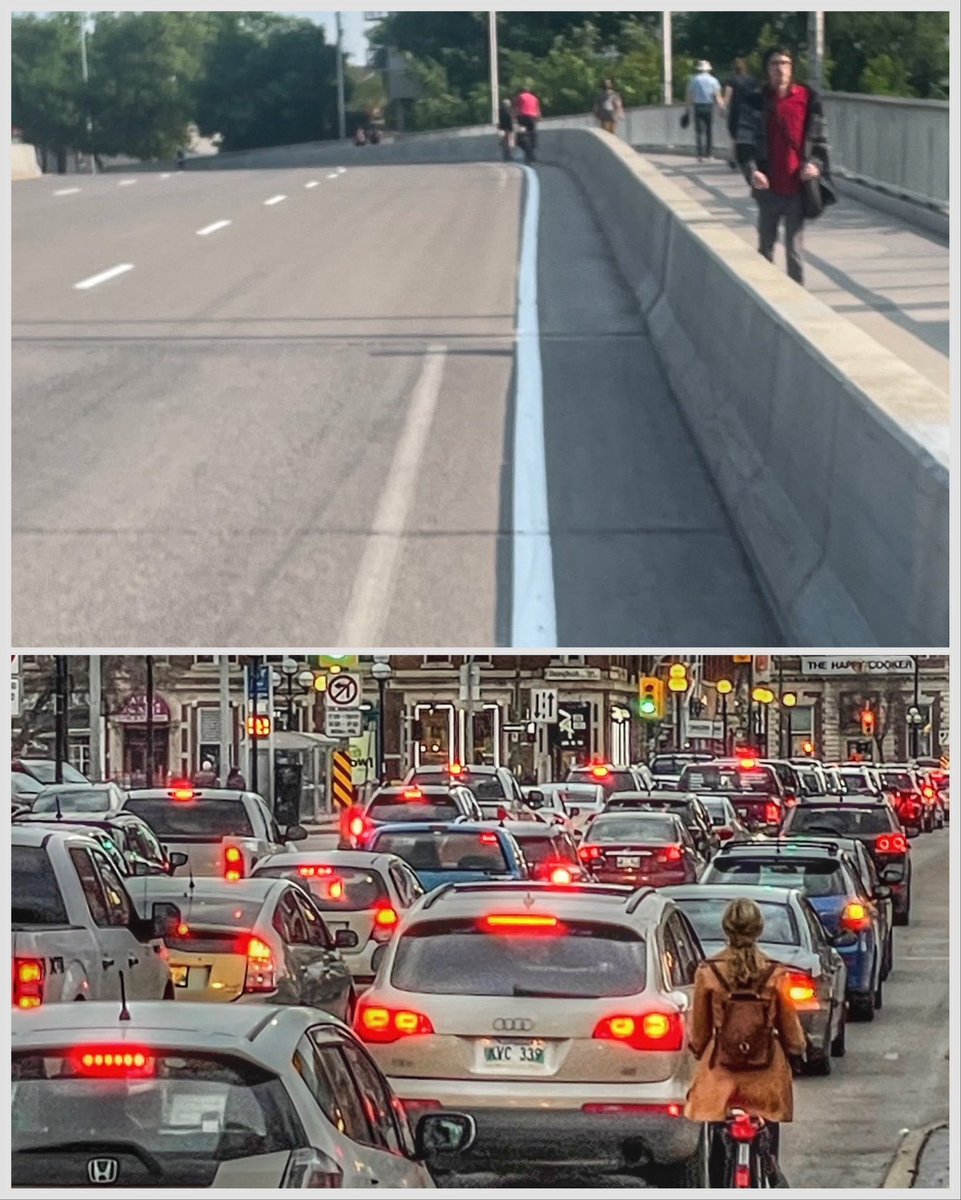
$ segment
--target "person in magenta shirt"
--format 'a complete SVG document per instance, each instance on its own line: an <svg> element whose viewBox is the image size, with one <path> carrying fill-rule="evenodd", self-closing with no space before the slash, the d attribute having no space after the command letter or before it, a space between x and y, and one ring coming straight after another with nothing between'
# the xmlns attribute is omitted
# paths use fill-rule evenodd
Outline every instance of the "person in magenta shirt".
<svg viewBox="0 0 961 1200"><path fill-rule="evenodd" d="M528 146L528 161L534 161L536 149L536 143L537 123L542 117L540 102L538 98L528 87L519 92L515 100L514 108L518 124L524 132Z"/></svg>

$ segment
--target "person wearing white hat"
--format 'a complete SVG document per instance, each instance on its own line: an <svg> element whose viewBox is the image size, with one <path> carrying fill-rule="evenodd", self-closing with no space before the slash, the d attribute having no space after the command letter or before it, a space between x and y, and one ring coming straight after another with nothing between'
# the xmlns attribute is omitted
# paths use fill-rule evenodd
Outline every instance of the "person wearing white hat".
<svg viewBox="0 0 961 1200"><path fill-rule="evenodd" d="M723 110L722 87L720 82L712 73L712 64L704 58L696 63L695 74L689 81L687 92L687 114L693 109L697 158L700 163L712 156L712 126L714 107Z"/></svg>

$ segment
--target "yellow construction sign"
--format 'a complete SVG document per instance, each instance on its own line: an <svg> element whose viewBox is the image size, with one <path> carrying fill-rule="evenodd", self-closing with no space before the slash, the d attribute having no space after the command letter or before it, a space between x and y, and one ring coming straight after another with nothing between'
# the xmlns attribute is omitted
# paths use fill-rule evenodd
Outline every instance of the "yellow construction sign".
<svg viewBox="0 0 961 1200"><path fill-rule="evenodd" d="M338 750L331 755L331 786L333 803L338 808L348 808L354 804L353 768L352 759L349 752Z"/></svg>

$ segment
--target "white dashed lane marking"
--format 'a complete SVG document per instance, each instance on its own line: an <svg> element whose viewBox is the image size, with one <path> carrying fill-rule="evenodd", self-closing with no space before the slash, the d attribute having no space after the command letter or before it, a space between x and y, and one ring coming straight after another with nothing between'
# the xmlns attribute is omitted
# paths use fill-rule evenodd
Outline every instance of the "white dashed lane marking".
<svg viewBox="0 0 961 1200"><path fill-rule="evenodd" d="M127 272L133 269L134 264L119 264L96 275L92 276L73 285L75 290L87 290Z"/></svg>
<svg viewBox="0 0 961 1200"><path fill-rule="evenodd" d="M265 207L275 205L287 199L285 194L280 194L272 197L264 202Z"/></svg>
<svg viewBox="0 0 961 1200"><path fill-rule="evenodd" d="M196 231L197 236L206 236L230 225L232 221L225 219L213 223Z"/></svg>

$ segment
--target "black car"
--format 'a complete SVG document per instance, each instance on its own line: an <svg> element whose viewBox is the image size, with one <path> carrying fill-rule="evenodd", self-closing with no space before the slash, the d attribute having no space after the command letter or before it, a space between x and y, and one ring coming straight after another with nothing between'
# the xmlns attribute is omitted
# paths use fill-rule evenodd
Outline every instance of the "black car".
<svg viewBox="0 0 961 1200"><path fill-rule="evenodd" d="M869 853L876 867L880 881L891 888L894 925L909 924L911 901L911 868L909 840L896 814L886 802L838 797L822 797L802 804L790 812L782 831L785 838L797 835L838 836L861 842Z"/></svg>
<svg viewBox="0 0 961 1200"><path fill-rule="evenodd" d="M783 786L775 768L752 757L743 757L736 759L690 764L683 769L678 786L678 792L724 794L730 797L739 817L751 832L775 834L780 830L786 810L786 799Z"/></svg>
<svg viewBox="0 0 961 1200"><path fill-rule="evenodd" d="M606 803L604 813L628 809L674 813L681 819L682 823L688 830L698 852L705 860L709 860L719 847L721 842L709 814L697 796L675 792L657 792L650 794L642 792L620 792L612 795Z"/></svg>

